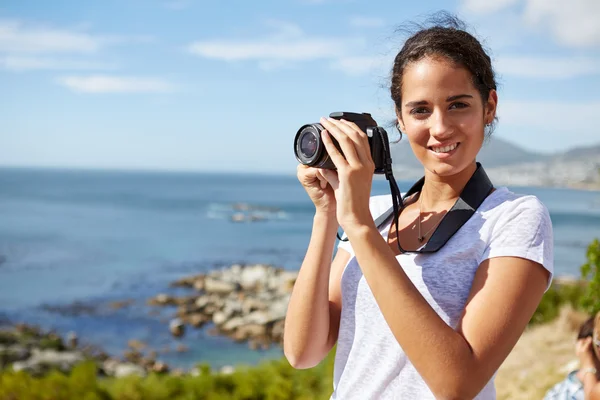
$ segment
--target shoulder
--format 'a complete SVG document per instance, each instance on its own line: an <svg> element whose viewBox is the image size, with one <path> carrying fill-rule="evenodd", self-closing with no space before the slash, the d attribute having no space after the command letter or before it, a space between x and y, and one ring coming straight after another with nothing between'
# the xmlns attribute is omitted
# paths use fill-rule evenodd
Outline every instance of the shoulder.
<svg viewBox="0 0 600 400"><path fill-rule="evenodd" d="M519 194L511 191L505 187L500 187L495 190L482 205L480 211L485 218L493 222L510 221L525 223L550 224L550 216L547 208L540 199L533 195Z"/></svg>

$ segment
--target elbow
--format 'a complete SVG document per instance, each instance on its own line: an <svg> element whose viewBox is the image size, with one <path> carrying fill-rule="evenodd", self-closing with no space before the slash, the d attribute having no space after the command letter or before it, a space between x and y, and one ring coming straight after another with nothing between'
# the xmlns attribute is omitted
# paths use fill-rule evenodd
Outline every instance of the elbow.
<svg viewBox="0 0 600 400"><path fill-rule="evenodd" d="M308 349L303 350L296 349L292 346L290 342L286 342L284 337L283 349L285 357L291 366L296 369L305 369L312 368L319 364L324 357L320 357L316 354L312 354Z"/></svg>
<svg viewBox="0 0 600 400"><path fill-rule="evenodd" d="M316 362L310 360L306 357L302 357L302 356L289 351L284 351L285 357L291 366L296 369L307 369L312 368L318 365L318 361Z"/></svg>
<svg viewBox="0 0 600 400"><path fill-rule="evenodd" d="M432 391L437 400L466 400L475 398L481 391L485 385L482 386L476 385L474 381L465 376L464 379L454 379L453 382L446 382L436 389Z"/></svg>

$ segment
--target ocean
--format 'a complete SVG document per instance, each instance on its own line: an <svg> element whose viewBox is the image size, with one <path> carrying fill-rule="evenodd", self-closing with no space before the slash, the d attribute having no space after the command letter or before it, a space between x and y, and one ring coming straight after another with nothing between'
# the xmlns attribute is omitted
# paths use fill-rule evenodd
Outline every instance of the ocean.
<svg viewBox="0 0 600 400"><path fill-rule="evenodd" d="M0 319L33 323L65 333L73 330L86 342L95 344L114 354L121 355L129 339L141 340L159 351L159 357L172 365L187 368L199 362L207 362L215 368L242 363L252 364L282 355L281 349L252 350L225 337L211 336L206 329L189 330L182 339L174 339L168 331L168 322L173 310L163 310L156 315L144 302L159 293L177 293L177 289L169 288L169 283L181 277L236 263L268 263L292 270L299 269L309 238L314 207L294 176L235 174L123 172L69 170L15 169L3 168L0 172ZM509 187L513 192L537 195L550 211L555 235L555 274L579 276L579 267L585 260L585 249L594 237L600 238L600 192L565 189L529 187ZM238 202L261 207L259 222L232 223L230 219ZM390 193L388 183L384 180L374 180L372 194ZM108 302L130 300L132 304L122 309L107 311ZM413 182L398 180L400 190L406 191ZM184 346L186 351L178 351L177 346Z"/></svg>

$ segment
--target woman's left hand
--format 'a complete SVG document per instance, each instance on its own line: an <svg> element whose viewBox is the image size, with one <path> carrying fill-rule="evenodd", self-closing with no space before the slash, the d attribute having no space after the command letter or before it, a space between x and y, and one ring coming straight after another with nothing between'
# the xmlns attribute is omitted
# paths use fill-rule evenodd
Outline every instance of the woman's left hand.
<svg viewBox="0 0 600 400"><path fill-rule="evenodd" d="M337 205L337 220L341 227L347 231L353 227L368 224L373 222L369 207L369 202L374 170L374 164L367 135L354 123L344 120L340 120L321 118L320 122L325 129L321 136L326 149L338 172L331 170L322 170L322 174L333 188ZM332 142L330 135L334 137L340 145L343 155L338 150Z"/></svg>

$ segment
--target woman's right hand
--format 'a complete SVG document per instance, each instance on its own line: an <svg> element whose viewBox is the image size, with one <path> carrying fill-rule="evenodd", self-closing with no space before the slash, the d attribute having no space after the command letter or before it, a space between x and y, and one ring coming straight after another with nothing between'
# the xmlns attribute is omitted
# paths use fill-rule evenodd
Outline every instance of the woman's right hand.
<svg viewBox="0 0 600 400"><path fill-rule="evenodd" d="M323 175L320 169L299 164L297 168L297 175L298 179L306 191L316 208L316 212L326 214L335 217L336 213L336 201L333 189ZM330 171L334 173L336 171Z"/></svg>

